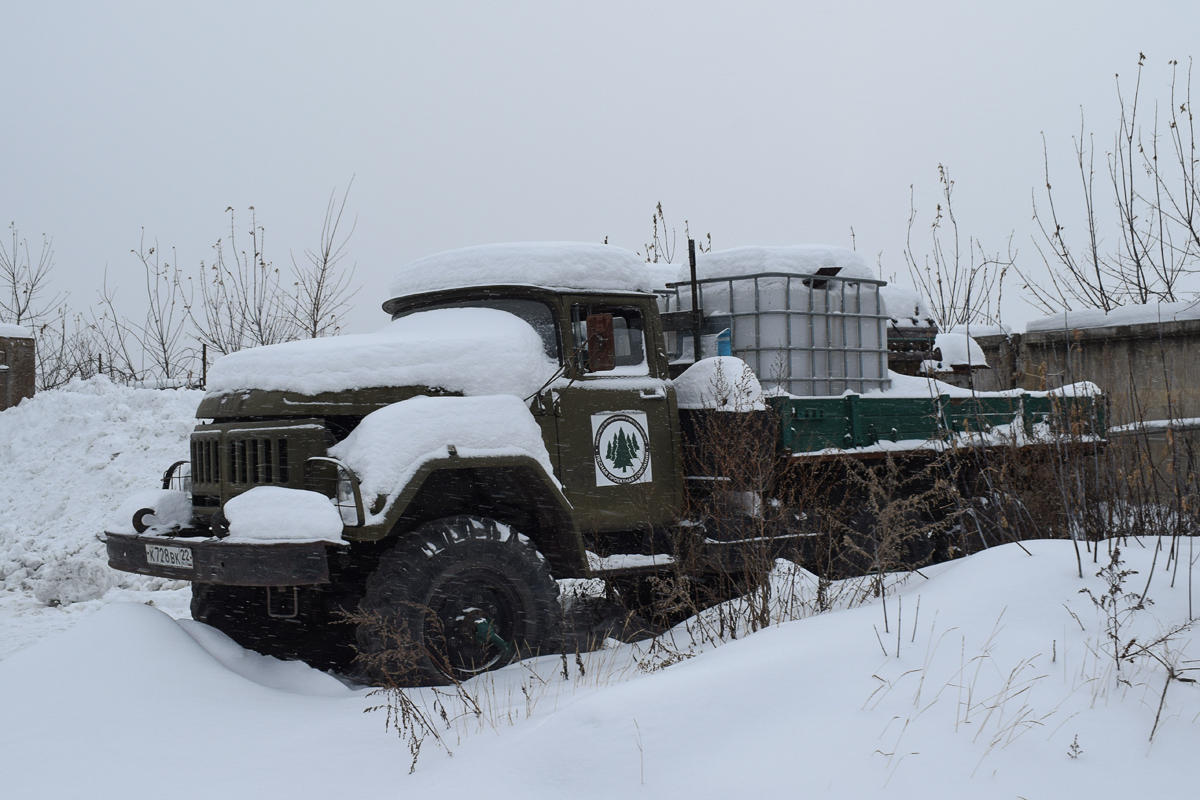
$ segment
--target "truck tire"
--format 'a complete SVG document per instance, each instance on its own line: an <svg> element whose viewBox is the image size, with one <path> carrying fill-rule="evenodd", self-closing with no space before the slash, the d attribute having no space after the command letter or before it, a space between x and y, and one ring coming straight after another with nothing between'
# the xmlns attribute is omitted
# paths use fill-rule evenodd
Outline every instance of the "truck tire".
<svg viewBox="0 0 1200 800"><path fill-rule="evenodd" d="M549 651L560 641L561 612L558 600L559 590L544 558L528 538L489 518L459 516L424 523L386 552L368 579L360 610L368 619L357 626L357 646L365 677L377 685L440 685L459 682L525 657Z"/></svg>

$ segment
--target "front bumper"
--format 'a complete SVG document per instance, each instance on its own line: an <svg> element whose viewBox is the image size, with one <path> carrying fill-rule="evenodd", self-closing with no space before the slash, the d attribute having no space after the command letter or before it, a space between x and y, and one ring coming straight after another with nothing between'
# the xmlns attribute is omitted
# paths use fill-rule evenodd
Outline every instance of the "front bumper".
<svg viewBox="0 0 1200 800"><path fill-rule="evenodd" d="M321 543L289 543L265 544L228 543L212 538L205 539L105 533L109 567L127 572L201 583L242 586L297 586L329 583L328 545ZM147 557L147 545L188 549L191 555L191 567L150 564Z"/></svg>

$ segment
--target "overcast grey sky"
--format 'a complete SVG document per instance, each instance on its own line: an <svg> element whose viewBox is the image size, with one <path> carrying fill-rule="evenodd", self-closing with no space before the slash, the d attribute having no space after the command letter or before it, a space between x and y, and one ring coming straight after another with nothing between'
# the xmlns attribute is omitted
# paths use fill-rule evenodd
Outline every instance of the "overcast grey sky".
<svg viewBox="0 0 1200 800"><path fill-rule="evenodd" d="M713 235L714 245L825 243L849 246L852 225L858 250L900 273L911 183L924 229L936 198L938 162L951 168L962 227L996 249L1012 230L1023 264L1037 259L1030 238L1030 192L1041 183L1043 130L1055 163L1068 168L1081 105L1103 145L1111 137L1115 108L1114 73L1133 76L1139 52L1147 54L1146 92L1165 99L1168 58L1187 62L1200 32L1200 3L1092 2L931 3L335 3L4 3L0 95L0 216L32 239L44 232L54 236L59 283L78 307L92 302L105 267L129 303L141 289L134 249L142 227L186 267L207 258L226 225L225 208L255 206L276 265L316 242L326 199L355 176L349 206L359 221L350 249L361 285L349 329L368 330L385 320L379 308L393 266L436 251L497 240L604 240L637 250L649 239L653 204L663 201L670 223ZM1009 319L1031 315L1013 304Z"/></svg>

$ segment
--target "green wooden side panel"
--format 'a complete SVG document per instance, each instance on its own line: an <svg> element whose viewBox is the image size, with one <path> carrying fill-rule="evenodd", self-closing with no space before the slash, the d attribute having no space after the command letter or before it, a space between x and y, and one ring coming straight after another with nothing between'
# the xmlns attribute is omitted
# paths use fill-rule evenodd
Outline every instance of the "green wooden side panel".
<svg viewBox="0 0 1200 800"><path fill-rule="evenodd" d="M1106 430L1103 404L1099 397L1069 397L1022 395L1012 396L980 394L972 397L903 398L850 395L837 398L820 397L812 398L776 397L768 400L781 419L781 446L792 453L806 453L830 448L845 449L871 446L881 441L944 439L952 434L983 431L1018 422L1029 435L1037 424L1050 423L1053 430L1103 436Z"/></svg>

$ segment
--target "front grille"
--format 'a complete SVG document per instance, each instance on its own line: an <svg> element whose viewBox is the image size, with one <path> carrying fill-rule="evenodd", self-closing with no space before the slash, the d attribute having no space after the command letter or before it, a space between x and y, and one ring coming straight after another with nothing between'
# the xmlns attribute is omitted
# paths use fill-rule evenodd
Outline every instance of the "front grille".
<svg viewBox="0 0 1200 800"><path fill-rule="evenodd" d="M191 435L190 448L194 493L217 497L225 501L257 485L277 485L304 489L305 476L304 463L307 458L325 454L330 443L328 429L322 421L313 419L300 419L293 421L250 421L243 423L200 424Z"/></svg>
<svg viewBox="0 0 1200 800"><path fill-rule="evenodd" d="M191 441L191 461L193 484L215 485L220 483L220 434L194 434Z"/></svg>
<svg viewBox="0 0 1200 800"><path fill-rule="evenodd" d="M191 442L191 459L193 480L194 484L213 485L221 484L222 478L229 483L238 485L257 484L287 484L291 476L288 442L286 438L249 437L227 439L222 443L220 434L212 435L195 434ZM222 466L226 470L222 476Z"/></svg>
<svg viewBox="0 0 1200 800"><path fill-rule="evenodd" d="M228 481L234 484L287 484L290 477L287 440L282 438L278 439L256 437L236 439L225 443L228 456Z"/></svg>

